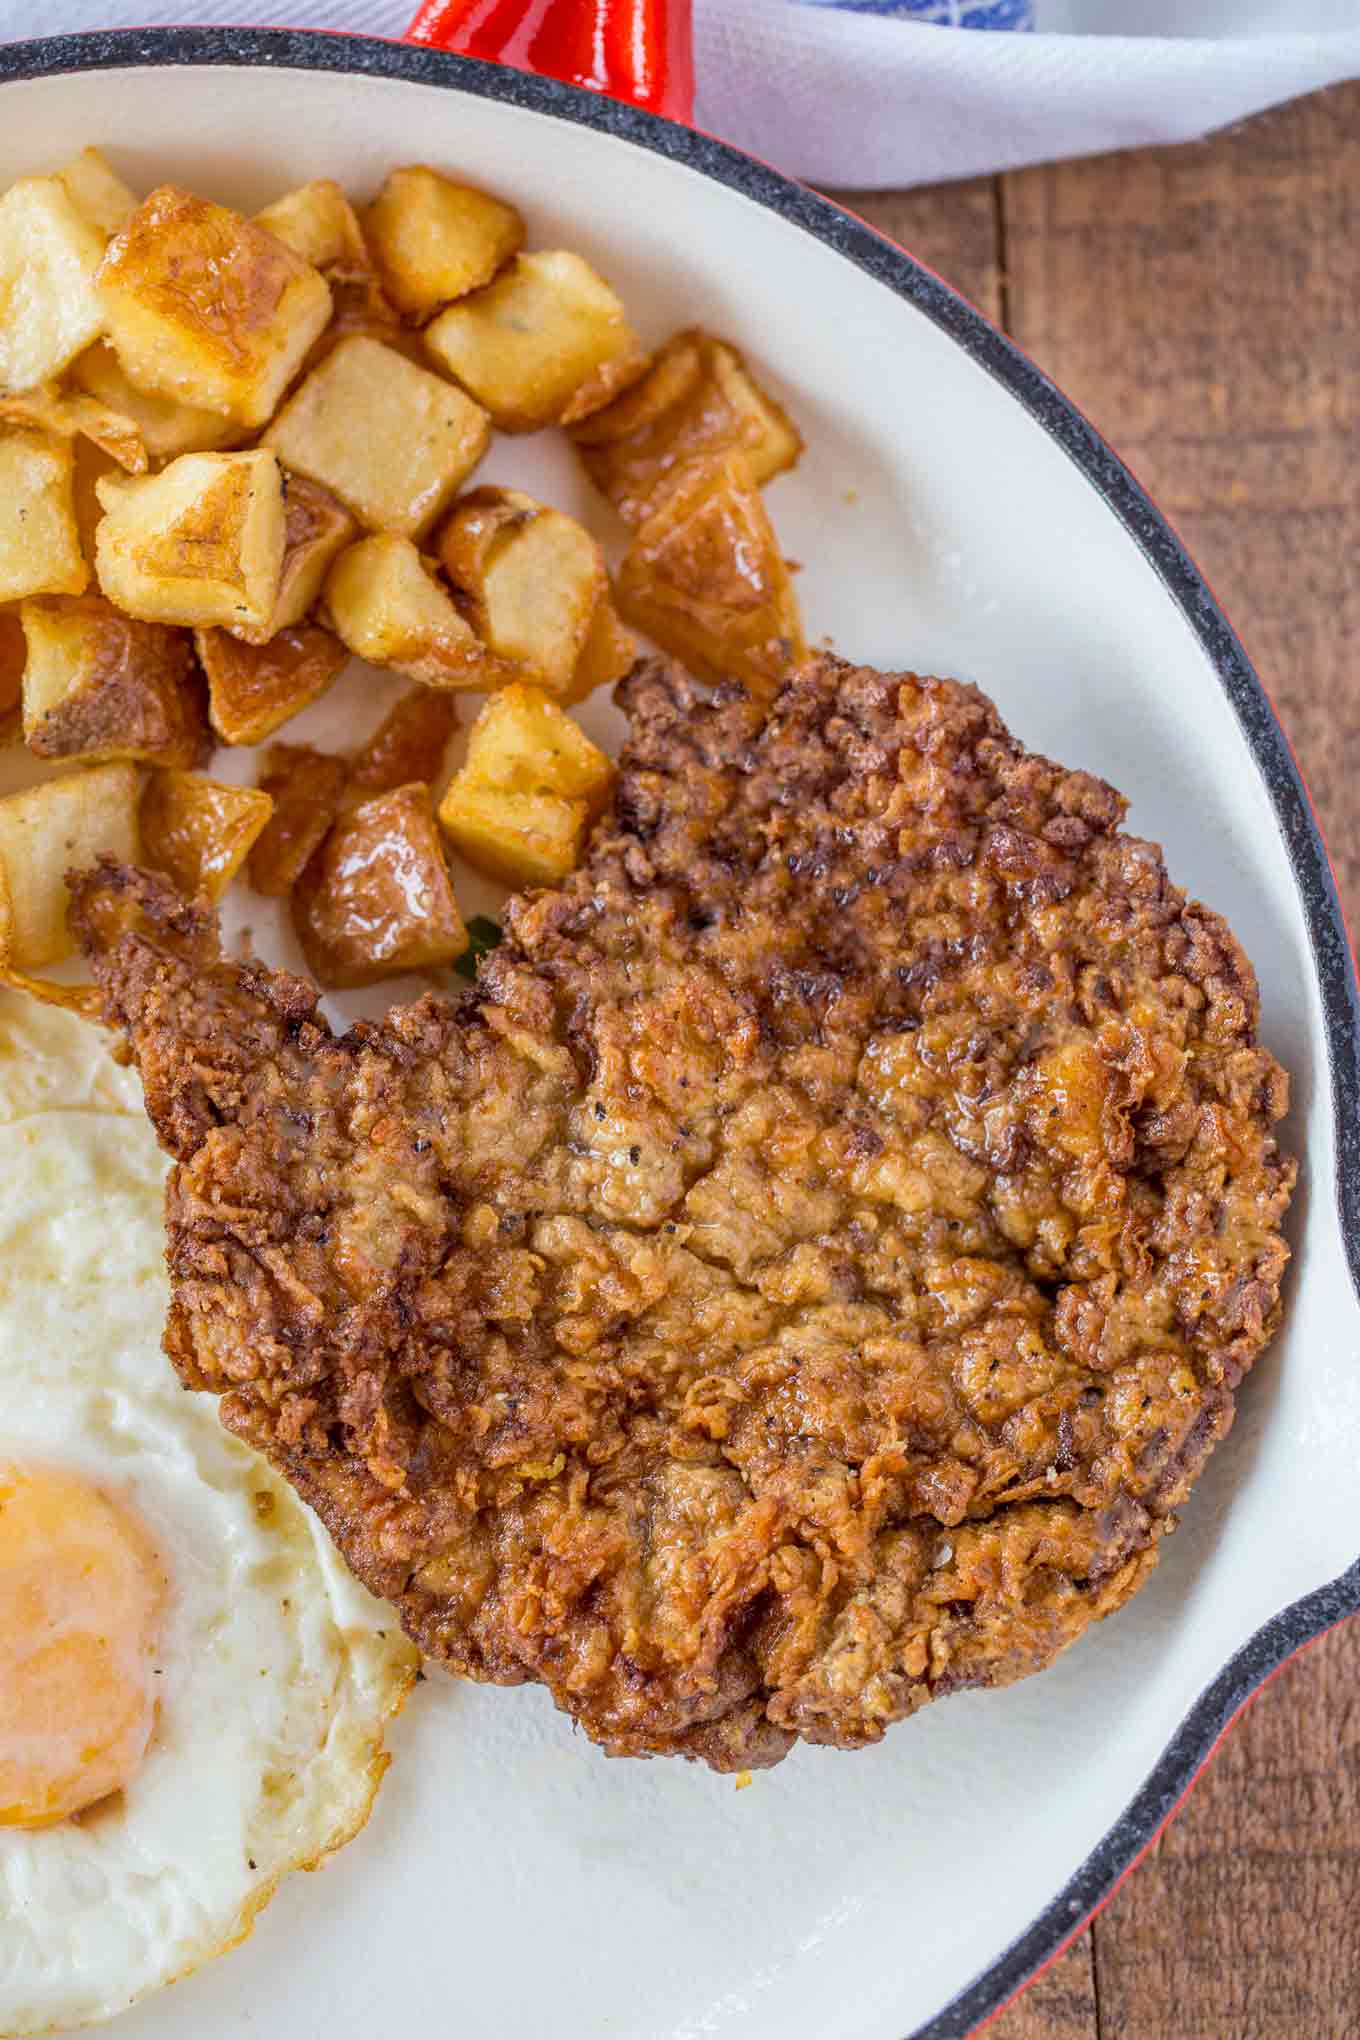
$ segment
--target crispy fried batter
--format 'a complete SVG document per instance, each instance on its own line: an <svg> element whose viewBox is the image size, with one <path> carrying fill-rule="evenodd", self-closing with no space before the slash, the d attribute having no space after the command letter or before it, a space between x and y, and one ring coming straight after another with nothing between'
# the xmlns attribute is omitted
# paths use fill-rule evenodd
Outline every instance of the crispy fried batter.
<svg viewBox="0 0 1360 2040"><path fill-rule="evenodd" d="M115 1022L129 1033L160 1137L177 1161L168 1192L171 1359L320 1511L358 1575L393 1601L424 1651L482 1680L538 1680L613 1754L680 1753L725 1769L777 1762L794 1740L861 1746L935 1695L1031 1673L1139 1586L1210 1448L1230 1427L1235 1388L1277 1323L1292 1165L1275 1148L1287 1079L1258 1042L1252 969L1223 922L1170 885L1156 847L1118 833L1124 803L1106 784L1023 752L975 689L818 659L767 709L644 663L620 691L633 723L614 803L573 880L510 904L507 937L461 1004L430 998L332 1039L304 982L221 960L212 924L152 879L112 865L78 884L75 919Z"/></svg>

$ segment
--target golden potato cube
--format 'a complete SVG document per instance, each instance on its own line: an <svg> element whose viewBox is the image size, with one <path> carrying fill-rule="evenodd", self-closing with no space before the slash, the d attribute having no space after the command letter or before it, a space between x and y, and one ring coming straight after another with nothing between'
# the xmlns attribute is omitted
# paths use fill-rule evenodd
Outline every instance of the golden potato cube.
<svg viewBox="0 0 1360 2040"><path fill-rule="evenodd" d="M417 538L434 522L485 451L490 433L485 414L458 389L375 340L356 335L342 341L304 381L263 437L286 466L328 487L369 528Z"/></svg>
<svg viewBox="0 0 1360 2040"><path fill-rule="evenodd" d="M325 837L339 810L347 779L346 761L307 747L276 745L267 752L258 786L273 800L273 813L250 854L248 879L255 892L279 898L288 893Z"/></svg>
<svg viewBox="0 0 1360 2040"><path fill-rule="evenodd" d="M19 608L0 607L0 747L10 745L21 732L22 724L21 708L23 680L27 651Z"/></svg>
<svg viewBox="0 0 1360 2040"><path fill-rule="evenodd" d="M472 867L513 887L553 885L569 874L578 865L589 816L586 801L554 794L517 791L486 785L462 772L454 778L439 808L439 821L453 845Z"/></svg>
<svg viewBox="0 0 1360 2040"><path fill-rule="evenodd" d="M0 430L0 602L38 594L82 592L88 583L88 571L80 546L74 510L72 445L69 441L29 429Z"/></svg>
<svg viewBox="0 0 1360 2040"><path fill-rule="evenodd" d="M616 596L621 616L707 681L739 680L757 697L769 698L806 649L792 581L744 456L729 455L719 462L696 461L674 483L653 515L638 528L617 579Z"/></svg>
<svg viewBox="0 0 1360 2040"><path fill-rule="evenodd" d="M265 627L272 618L279 589L285 541L282 475L272 450L257 449L235 453L184 454L153 476L129 480L106 478L95 485L105 513L96 530L96 569L103 592L129 614L149 620L198 626Z"/></svg>
<svg viewBox="0 0 1360 2040"><path fill-rule="evenodd" d="M524 222L516 209L476 188L456 183L425 165L393 169L367 214L367 226L379 272L391 301L407 316L423 319L442 305L490 282L496 273L524 244Z"/></svg>
<svg viewBox="0 0 1360 2040"><path fill-rule="evenodd" d="M351 271L364 271L370 266L368 249L356 214L341 186L334 179L316 179L288 193L255 215L255 224L268 231L319 272L335 267Z"/></svg>
<svg viewBox="0 0 1360 2040"><path fill-rule="evenodd" d="M202 762L208 748L208 732L202 709L202 689L186 633L127 617L97 594L84 595L31 598L20 607L27 654L23 682L23 720L26 745L37 757L92 762L122 759L184 768Z"/></svg>
<svg viewBox="0 0 1360 2040"><path fill-rule="evenodd" d="M146 389L180 403L217 411L252 429L264 424L330 316L330 293L321 275L269 232L232 211L166 184L153 191L109 246L98 271L98 289L109 336L127 374Z"/></svg>
<svg viewBox="0 0 1360 2040"><path fill-rule="evenodd" d="M381 533L362 540L341 554L326 580L324 601L332 627L355 655L376 665L390 667L428 685L452 689L484 688L495 683L501 672L409 539Z"/></svg>
<svg viewBox="0 0 1360 2040"><path fill-rule="evenodd" d="M247 745L262 741L324 693L348 661L346 648L332 633L317 626L289 626L261 645L247 644L221 629L197 630L193 636L199 659L208 683L210 721L224 745Z"/></svg>
<svg viewBox="0 0 1360 2040"><path fill-rule="evenodd" d="M516 683L489 697L470 734L466 764L452 782L439 810L439 821L460 853L475 867L514 886L556 883L578 864L586 826L606 801L615 771L610 761L548 696L539 689Z"/></svg>
<svg viewBox="0 0 1360 2040"><path fill-rule="evenodd" d="M32 177L19 180L0 197L0 389L17 393L54 378L104 330L105 315L94 281L104 250L104 236L83 217L58 177Z"/></svg>
<svg viewBox="0 0 1360 2040"><path fill-rule="evenodd" d="M487 786L520 792L547 793L585 800L592 813L602 808L614 779L614 765L569 716L539 688L515 682L489 697L471 729L463 774Z"/></svg>
<svg viewBox="0 0 1360 2040"><path fill-rule="evenodd" d="M139 202L136 196L112 168L99 149L91 146L84 149L56 175L78 211L106 240L121 229L136 210Z"/></svg>
<svg viewBox="0 0 1360 2040"><path fill-rule="evenodd" d="M490 285L445 310L425 329L424 340L431 355L489 411L496 426L508 432L532 431L553 422L570 423L599 407L644 371L648 361L615 294L581 258L565 250L521 255Z"/></svg>
<svg viewBox="0 0 1360 2040"><path fill-rule="evenodd" d="M186 452L220 450L242 437L243 428L216 412L185 405L142 389L129 379L111 345L101 340L85 351L70 368L71 379L110 411L132 422L148 454L159 462Z"/></svg>
<svg viewBox="0 0 1360 2040"><path fill-rule="evenodd" d="M666 489L691 460L744 451L753 478L758 485L795 464L804 443L781 406L760 386L735 348L697 329L677 334L657 353L646 375L612 403L576 427L572 435L591 478L629 523L639 524L657 507Z"/></svg>
<svg viewBox="0 0 1360 2040"><path fill-rule="evenodd" d="M292 901L294 925L312 975L326 986L356 987L399 973L432 969L452 963L467 948L468 938L454 894L426 784L414 784L372 797L341 816L297 882Z"/></svg>
<svg viewBox="0 0 1360 2040"><path fill-rule="evenodd" d="M493 652L517 665L529 678L560 696L569 691L598 607L608 588L602 551L592 536L575 520L516 491L492 488L476 490L457 505L438 536L441 562L475 630Z"/></svg>
<svg viewBox="0 0 1360 2040"><path fill-rule="evenodd" d="M359 527L344 506L327 490L299 475L284 475L285 546L275 606L266 630L234 624L233 633L248 643L265 643L281 632L302 622L319 600L331 565L355 538Z"/></svg>
<svg viewBox="0 0 1360 2040"><path fill-rule="evenodd" d="M220 899L271 817L273 804L268 795L254 788L218 783L191 771L170 770L151 773L143 793L139 814L144 860L162 871L187 899L203 895L214 902Z"/></svg>
<svg viewBox="0 0 1360 2040"><path fill-rule="evenodd" d="M351 760L346 791L350 796L366 798L419 780L432 786L442 775L447 747L458 722L456 702L449 692L418 685L400 698L374 734Z"/></svg>
<svg viewBox="0 0 1360 2040"><path fill-rule="evenodd" d="M13 913L12 945L8 962L20 971L41 967L70 954L74 946L67 925L66 872L91 866L104 853L122 862L136 862L139 853L137 823L138 772L130 763L111 763L52 779L0 801L0 862L8 873Z"/></svg>

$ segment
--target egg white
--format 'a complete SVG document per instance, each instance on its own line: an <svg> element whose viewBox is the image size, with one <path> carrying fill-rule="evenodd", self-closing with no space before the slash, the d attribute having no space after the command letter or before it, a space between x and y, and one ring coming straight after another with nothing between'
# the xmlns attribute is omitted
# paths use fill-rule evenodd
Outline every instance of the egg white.
<svg viewBox="0 0 1360 2040"><path fill-rule="evenodd" d="M171 1593L155 1675L158 1722L144 1762L126 1791L83 1817L40 1830L0 1829L0 2035L26 2034L103 2019L241 1939L285 1870L317 1861L363 1826L384 1765L383 1724L409 1691L417 1661L390 1613L348 1577L321 1528L261 1461L220 1430L213 1399L182 1390L158 1347L166 1302L160 1210L164 1166L142 1112L137 1077L115 1066L100 1034L72 1017L0 994L0 1455L67 1466L137 1510L170 1573Z"/></svg>

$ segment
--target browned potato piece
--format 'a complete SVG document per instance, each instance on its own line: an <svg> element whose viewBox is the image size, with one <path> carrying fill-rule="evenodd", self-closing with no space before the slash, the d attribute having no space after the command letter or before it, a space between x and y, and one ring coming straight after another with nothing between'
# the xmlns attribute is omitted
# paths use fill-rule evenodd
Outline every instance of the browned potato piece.
<svg viewBox="0 0 1360 2040"><path fill-rule="evenodd" d="M359 798L392 790L417 780L433 786L442 774L447 747L459 719L454 697L446 691L417 686L399 699L381 725L350 763L347 792Z"/></svg>
<svg viewBox="0 0 1360 2040"><path fill-rule="evenodd" d="M94 281L105 248L105 236L82 215L59 177L27 177L13 183L0 199L0 308L0 390L19 393L54 378L104 330L105 315Z"/></svg>
<svg viewBox="0 0 1360 2040"><path fill-rule="evenodd" d="M594 482L628 522L638 525L658 506L663 493L690 460L743 451L757 485L795 464L804 443L781 406L758 383L735 348L695 328L672 337L655 357L646 375L607 407L574 428L572 436Z"/></svg>
<svg viewBox="0 0 1360 2040"><path fill-rule="evenodd" d="M553 422L570 423L598 408L643 372L648 361L617 297L583 259L565 250L520 255L504 273L484 289L444 310L423 332L433 358L483 405L498 428L510 432L533 431Z"/></svg>
<svg viewBox="0 0 1360 2040"><path fill-rule="evenodd" d="M71 379L112 413L123 417L134 427L147 453L155 460L167 460L185 452L218 450L241 438L244 429L219 413L192 407L141 389L129 379L112 347L104 340L86 349L69 370Z"/></svg>
<svg viewBox="0 0 1360 2040"><path fill-rule="evenodd" d="M433 969L451 963L466 950L468 940L443 853L428 786L414 783L373 797L342 815L297 882L292 901L294 925L312 975L329 987L356 987L404 972Z"/></svg>
<svg viewBox="0 0 1360 2040"><path fill-rule="evenodd" d="M607 598L607 577L602 552L593 537L575 520L517 491L484 487L461 500L438 536L440 559L474 629L492 651L518 667L526 677L562 698L570 689L600 603Z"/></svg>
<svg viewBox="0 0 1360 2040"><path fill-rule="evenodd" d="M393 169L367 214L368 231L382 280L393 303L407 316L423 319L440 306L486 284L523 245L525 224L515 208L479 190L453 181L424 165Z"/></svg>
<svg viewBox="0 0 1360 2040"><path fill-rule="evenodd" d="M77 1012L94 1022L102 1019L102 995L94 985L69 985L34 978L16 969L12 961L15 936L15 913L11 883L4 859L0 856L0 983L30 996L42 1003Z"/></svg>
<svg viewBox="0 0 1360 2040"><path fill-rule="evenodd" d="M202 709L202 692L186 633L125 616L98 594L30 598L20 607L27 654L23 683L23 718L26 746L39 757L93 762L120 759L188 768L203 761L210 744Z"/></svg>
<svg viewBox="0 0 1360 2040"><path fill-rule="evenodd" d="M91 146L83 150L56 175L77 210L105 239L120 230L138 207L137 197L112 168L98 148Z"/></svg>
<svg viewBox="0 0 1360 2040"><path fill-rule="evenodd" d="M164 872L187 898L205 895L212 902L220 899L271 817L273 803L261 790L216 782L195 773L174 770L155 772L149 778L141 801L140 824L144 859Z"/></svg>
<svg viewBox="0 0 1360 2040"><path fill-rule="evenodd" d="M318 626L287 627L263 645L246 644L221 629L199 630L194 634L198 657L208 681L210 720L224 745L246 745L261 742L326 691L349 659L347 649L332 633Z"/></svg>
<svg viewBox="0 0 1360 2040"><path fill-rule="evenodd" d="M341 186L333 179L316 179L286 194L255 216L255 223L271 233L305 261L321 272L334 267L359 272L369 267L368 249L355 212Z"/></svg>
<svg viewBox="0 0 1360 2040"><path fill-rule="evenodd" d="M471 731L466 764L452 781L439 810L439 821L460 853L477 868L514 886L556 883L577 865L587 823L606 801L614 774L610 761L545 693L528 685L512 684L489 698Z"/></svg>
<svg viewBox="0 0 1360 2040"><path fill-rule="evenodd" d="M280 584L285 542L285 516L281 473L274 453L264 448L241 452L183 455L155 475L125 480L106 478L96 485L105 513L96 532L96 569L103 592L130 614L149 620L197 626L263 627L272 621Z"/></svg>
<svg viewBox="0 0 1360 2040"><path fill-rule="evenodd" d="M26 659L26 643L19 611L12 608L0 608L0 747L13 743L21 728L21 705L23 676Z"/></svg>
<svg viewBox="0 0 1360 2040"><path fill-rule="evenodd" d="M325 607L334 629L353 653L375 665L390 667L429 686L458 689L489 687L505 677L408 539L382 533L362 540L342 554L325 582Z"/></svg>
<svg viewBox="0 0 1360 2040"><path fill-rule="evenodd" d="M139 851L137 827L138 772L134 766L120 761L50 779L0 801L0 861L8 875L13 916L8 965L25 972L68 956L74 946L67 925L66 872L91 866L104 853L122 862L137 862Z"/></svg>
<svg viewBox="0 0 1360 2040"><path fill-rule="evenodd" d="M109 245L98 273L99 299L113 346L126 373L144 388L180 403L220 412L247 427L263 426L330 316L330 293L320 274L266 230L232 211L166 184L153 191Z"/></svg>
<svg viewBox="0 0 1360 2040"><path fill-rule="evenodd" d="M415 538L429 528L485 451L490 433L484 413L459 390L374 340L359 335L345 340L307 377L264 435L286 466L330 488L368 527Z"/></svg>
<svg viewBox="0 0 1360 2040"><path fill-rule="evenodd" d="M761 498L741 455L730 455L718 463L697 462L676 481L653 516L638 529L617 579L617 604L623 617L706 680L740 679L753 693L768 699L805 647L797 600Z"/></svg>
<svg viewBox="0 0 1360 2040"><path fill-rule="evenodd" d="M80 548L74 513L72 445L69 441L29 429L0 430L0 602L43 593L82 593L90 576Z"/></svg>
<svg viewBox="0 0 1360 2040"><path fill-rule="evenodd" d="M339 555L357 536L358 526L343 505L326 489L300 475L284 476L284 550L277 598L267 627L232 625L233 633L247 643L264 644L280 632L302 622L320 598L329 569Z"/></svg>
<svg viewBox="0 0 1360 2040"><path fill-rule="evenodd" d="M276 745L267 752L258 786L273 800L273 813L250 854L248 880L254 890L271 898L288 894L328 832L338 812L347 779L346 761L307 747Z"/></svg>

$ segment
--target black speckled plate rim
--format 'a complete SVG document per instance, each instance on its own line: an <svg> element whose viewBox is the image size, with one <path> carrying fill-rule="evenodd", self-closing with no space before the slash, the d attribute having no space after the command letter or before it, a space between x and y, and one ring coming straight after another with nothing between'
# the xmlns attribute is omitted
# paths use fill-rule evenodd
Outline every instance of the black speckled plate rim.
<svg viewBox="0 0 1360 2040"><path fill-rule="evenodd" d="M1195 565L1155 505L1095 429L1043 373L981 313L910 255L831 202L724 143L625 105L559 83L419 46L337 34L280 30L187 27L112 31L0 45L0 84L86 71L150 67L263 67L365 75L442 87L584 125L684 164L797 225L924 313L1013 395L1078 466L1151 563L1199 641L1233 709L1271 800L1307 922L1324 1013L1337 1147L1336 1196L1348 1268L1360 1298L1360 1002L1350 944L1325 844L1283 728L1238 639ZM1257 1689L1299 1649L1360 1608L1359 1558L1341 1577L1283 1610L1238 1651L1186 1716L1142 1789L1051 1904L980 1976L906 2040L964 2040L1062 1951L1151 1844L1190 1787L1228 1725Z"/></svg>

